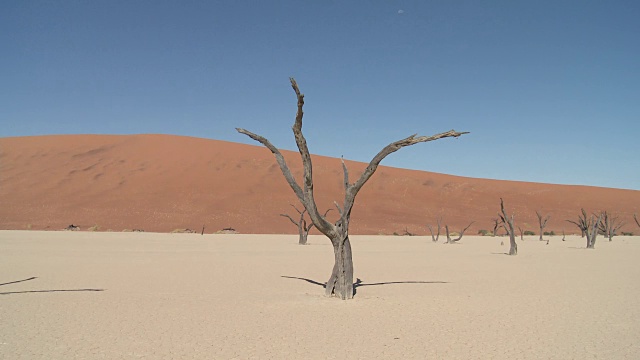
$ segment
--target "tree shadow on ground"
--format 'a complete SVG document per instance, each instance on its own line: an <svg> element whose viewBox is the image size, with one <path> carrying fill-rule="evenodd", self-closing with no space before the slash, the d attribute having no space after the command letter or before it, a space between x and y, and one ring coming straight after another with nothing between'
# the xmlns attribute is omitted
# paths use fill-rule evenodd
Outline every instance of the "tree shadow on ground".
<svg viewBox="0 0 640 360"><path fill-rule="evenodd" d="M356 280L353 285L354 295L357 293L357 287L372 286L386 285L399 284L445 284L450 282L444 281L398 281L386 282L368 283L364 283L360 278L356 278ZM302 280L315 285L321 286L326 289L326 283L321 283L317 281L305 278L298 277L284 276L280 277L292 279Z"/></svg>
<svg viewBox="0 0 640 360"><path fill-rule="evenodd" d="M491 252L491 254L496 255L509 255L509 253L505 252Z"/></svg>
<svg viewBox="0 0 640 360"><path fill-rule="evenodd" d="M58 289L56 290L34 290L26 291L4 292L0 292L0 295L21 294L26 293L41 293L62 292L98 292L105 291L105 289Z"/></svg>
<svg viewBox="0 0 640 360"><path fill-rule="evenodd" d="M0 287L1 286L12 284L28 281L33 280L38 278L36 277L31 277L26 279L14 281L4 283L0 283Z"/></svg>
<svg viewBox="0 0 640 360"><path fill-rule="evenodd" d="M40 293L63 292L85 292L89 291L92 292L105 291L105 289L54 289L52 290L32 290L20 291L4 292L0 292L0 295L20 294L27 293ZM1 286L19 283L37 279L37 277L32 277L26 279L2 283L0 285Z"/></svg>

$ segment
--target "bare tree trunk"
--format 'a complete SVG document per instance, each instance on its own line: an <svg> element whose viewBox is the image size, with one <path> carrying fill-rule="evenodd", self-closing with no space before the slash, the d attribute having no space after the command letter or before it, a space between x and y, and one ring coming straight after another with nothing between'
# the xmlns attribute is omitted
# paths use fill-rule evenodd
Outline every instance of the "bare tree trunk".
<svg viewBox="0 0 640 360"><path fill-rule="evenodd" d="M440 233L441 225L441 218L437 219L437 233L434 237L434 233L432 228L430 224L425 225L427 226L427 227L430 231L432 237L432 241L434 242L438 242Z"/></svg>
<svg viewBox="0 0 640 360"><path fill-rule="evenodd" d="M624 224L624 222L620 221L618 216L614 216L610 215L607 211L603 211L601 214L602 219L599 225L598 230L602 232L605 237L612 241L613 237L617 234L617 232Z"/></svg>
<svg viewBox="0 0 640 360"><path fill-rule="evenodd" d="M594 249L599 226L603 215L602 213L596 218L593 214L589 217L584 209L581 209L581 214L579 216L577 221L570 220L566 220L566 221L574 224L579 227L581 231L586 237L587 241L586 248L590 249Z"/></svg>
<svg viewBox="0 0 640 360"><path fill-rule="evenodd" d="M492 237L493 237L497 236L497 232L499 228L499 225L500 223L498 218L494 218L496 219L492 219L494 223L493 231L492 233Z"/></svg>
<svg viewBox="0 0 640 360"><path fill-rule="evenodd" d="M633 217L635 221L638 226L639 228L640 226L640 221L637 216L637 214L634 214Z"/></svg>
<svg viewBox="0 0 640 360"><path fill-rule="evenodd" d="M539 237L539 241L544 241L543 237L544 229L545 228L547 223L550 218L550 215L547 215L547 216L543 218L543 216L537 211L536 210L536 214L538 218L539 224L540 233Z"/></svg>
<svg viewBox="0 0 640 360"><path fill-rule="evenodd" d="M301 224L298 228L299 234L299 245L305 245L307 244L308 236L309 231L305 229Z"/></svg>
<svg viewBox="0 0 640 360"><path fill-rule="evenodd" d="M448 225L445 225L446 234L447 240L446 244L453 244L461 240L464 234L464 233L474 222L472 221L469 225L462 230L457 238L453 239L450 236Z"/></svg>
<svg viewBox="0 0 640 360"><path fill-rule="evenodd" d="M523 230L519 225L518 228L520 235L521 241L525 240L524 239L523 236Z"/></svg>
<svg viewBox="0 0 640 360"><path fill-rule="evenodd" d="M334 265L331 276L327 282L325 290L325 295L330 296L334 295L339 297L344 300L353 298L354 293L353 282L353 276L354 272L353 267L352 252L350 242L348 236L344 239L332 239L334 250Z"/></svg>
<svg viewBox="0 0 640 360"><path fill-rule="evenodd" d="M501 220L510 238L510 248L509 255L517 255L517 244L515 240L515 234L513 222L513 215L509 217L504 208L503 200L501 197L501 211L499 214Z"/></svg>

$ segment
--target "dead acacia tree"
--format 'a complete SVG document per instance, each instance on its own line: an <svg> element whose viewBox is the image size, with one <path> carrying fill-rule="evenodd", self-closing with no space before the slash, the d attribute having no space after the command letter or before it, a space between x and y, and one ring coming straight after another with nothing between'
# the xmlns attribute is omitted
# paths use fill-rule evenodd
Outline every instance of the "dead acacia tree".
<svg viewBox="0 0 640 360"><path fill-rule="evenodd" d="M588 216L585 210L581 209L581 214L579 216L577 221L570 220L566 220L566 221L574 224L580 228L581 232L585 235L587 239L587 243L586 248L590 249L594 249L596 239L598 232L599 225L602 217L602 213L597 217L594 215Z"/></svg>
<svg viewBox="0 0 640 360"><path fill-rule="evenodd" d="M509 255L517 255L517 244L515 240L515 234L513 222L514 217L513 213L510 217L505 210L503 200L504 199L500 198L501 202L500 206L501 208L499 215L501 222L510 238L510 246Z"/></svg>
<svg viewBox="0 0 640 360"><path fill-rule="evenodd" d="M613 216L606 211L602 211L601 216L602 218L598 228L601 233L607 238L611 241L614 236L617 235L617 231L624 225L624 222L620 221L618 216Z"/></svg>
<svg viewBox="0 0 640 360"><path fill-rule="evenodd" d="M346 165L342 160L344 191L344 198L342 206L334 202L340 215L336 223L331 223L319 213L314 196L311 156L302 129L304 96L300 91L294 78L290 78L291 85L297 97L297 111L294 123L292 128L297 146L302 159L303 169L303 177L302 186L295 180L282 154L268 139L241 128L235 128L240 133L246 135L268 148L274 155L286 180L306 210L312 222L318 230L330 239L334 250L334 266L330 277L325 286L325 292L327 296L336 296L342 299L349 299L353 297L353 269L352 252L348 233L350 222L350 218L356 195L374 173L383 159L390 154L404 147L449 137L458 137L466 133L453 130L430 136L419 136L415 134L403 139L394 142L388 145L375 155L356 182L351 183Z"/></svg>
<svg viewBox="0 0 640 360"><path fill-rule="evenodd" d="M520 226L518 226L518 228L520 235L521 241L524 241L523 234L524 233L522 227Z"/></svg>
<svg viewBox="0 0 640 360"><path fill-rule="evenodd" d="M633 216L635 221L638 226L639 228L640 226L640 220L638 220L637 214L634 214Z"/></svg>
<svg viewBox="0 0 640 360"><path fill-rule="evenodd" d="M492 220L494 224L493 228L492 237L498 236L497 235L498 230L500 227L500 220L501 219L497 218L492 219Z"/></svg>
<svg viewBox="0 0 640 360"><path fill-rule="evenodd" d="M310 230L314 227L313 223L307 225L307 220L303 217L307 210L305 209L301 211L294 204L290 204L298 213L301 218L297 221L287 214L281 214L279 215L289 219L292 223L298 227L299 237L299 245L306 245L308 237ZM328 209L323 216L326 217L327 213L332 209Z"/></svg>
<svg viewBox="0 0 640 360"><path fill-rule="evenodd" d="M543 218L543 216L537 211L536 210L536 214L538 218L539 224L540 233L539 237L539 241L544 241L543 237L544 229L545 228L547 223L550 218L550 215L547 215L547 216Z"/></svg>
<svg viewBox="0 0 640 360"><path fill-rule="evenodd" d="M465 231L475 222L473 220L471 223L460 232L458 237L454 239L453 240L450 236L448 225L445 225L446 234L447 240L446 244L453 244L457 242L462 239L463 236Z"/></svg>
<svg viewBox="0 0 640 360"><path fill-rule="evenodd" d="M435 236L432 228L430 224L425 225L427 226L427 227L430 231L432 237L432 241L434 242L438 242L440 233L441 225L441 218L440 218L438 219L437 220L437 232Z"/></svg>

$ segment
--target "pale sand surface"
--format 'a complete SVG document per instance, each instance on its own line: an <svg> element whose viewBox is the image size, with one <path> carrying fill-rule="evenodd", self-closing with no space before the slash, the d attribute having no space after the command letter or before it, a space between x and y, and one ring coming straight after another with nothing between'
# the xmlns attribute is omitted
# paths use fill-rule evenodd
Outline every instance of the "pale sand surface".
<svg viewBox="0 0 640 360"><path fill-rule="evenodd" d="M323 297L323 287L312 282L324 283L330 274L334 255L327 239L312 235L309 246L299 246L295 235L207 235L181 234L0 231L0 359L329 359L336 358L359 359L640 359L640 237L617 237L610 243L599 237L595 250L585 250L583 238L569 237L565 243L553 236L549 246L530 237L519 243L520 255L513 257L500 254L508 250L506 238L465 237L459 245L435 244L425 237L352 236L356 277L363 280L351 302Z"/></svg>

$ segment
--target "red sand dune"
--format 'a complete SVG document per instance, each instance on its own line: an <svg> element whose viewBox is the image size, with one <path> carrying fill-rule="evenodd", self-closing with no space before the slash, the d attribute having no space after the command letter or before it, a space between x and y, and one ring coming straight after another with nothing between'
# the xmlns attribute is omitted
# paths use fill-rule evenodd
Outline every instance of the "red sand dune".
<svg viewBox="0 0 640 360"><path fill-rule="evenodd" d="M294 233L298 230L279 213L295 214L289 204L297 201L270 152L262 147L197 138L163 135L64 135L56 136L0 138L0 229L61 229L70 224L78 225L84 230L96 224L103 230L143 229L147 231L166 232L179 228L189 228L200 231L204 223L208 234L230 226L242 233ZM466 178L427 172L381 167L358 195L352 215L351 232L355 234L387 234L409 232L423 235L429 233L424 224L434 224L439 216L454 232L475 220L467 234L476 234L479 229L491 229L499 207L499 198L504 197L507 210L515 214L516 224L537 233L536 209L551 216L546 231L575 233L578 229L564 220L575 219L582 207L589 211L607 210L619 215L627 223L622 230L640 232L633 221L632 214L640 211L640 191ZM342 171L339 159L314 156L314 169L316 197L321 212L332 207L333 201L342 202ZM298 153L283 152L296 178L301 179L302 169ZM365 167L364 163L347 162L353 181ZM336 210L329 213L331 219L336 217Z"/></svg>

